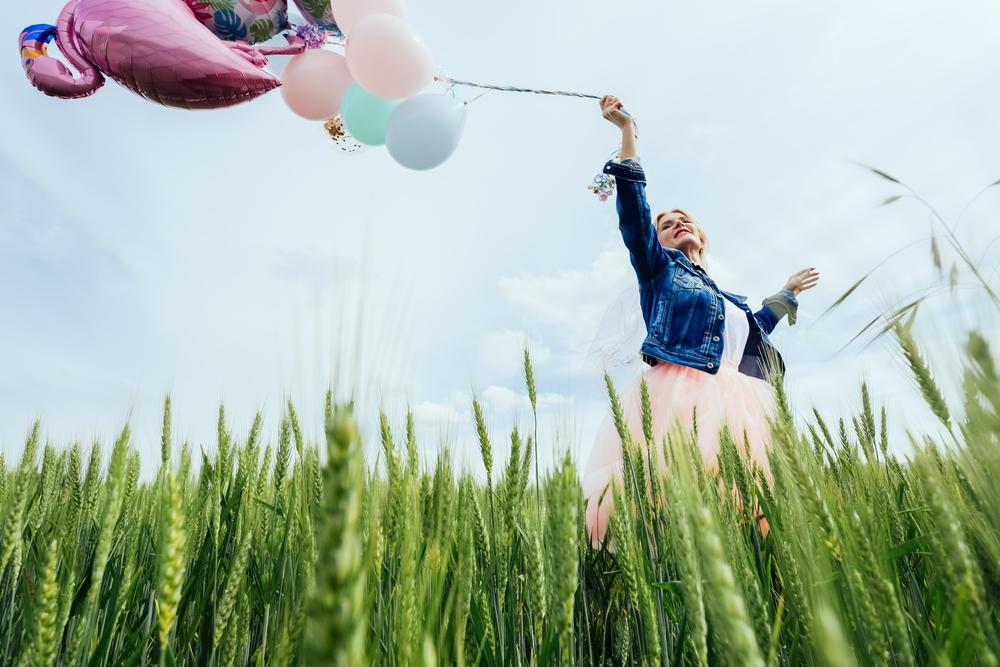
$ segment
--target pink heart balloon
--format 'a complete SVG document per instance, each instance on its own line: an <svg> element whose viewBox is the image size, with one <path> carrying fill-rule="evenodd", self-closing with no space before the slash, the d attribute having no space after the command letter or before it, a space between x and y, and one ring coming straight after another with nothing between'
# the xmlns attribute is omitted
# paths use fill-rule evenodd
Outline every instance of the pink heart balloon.
<svg viewBox="0 0 1000 667"><path fill-rule="evenodd" d="M281 81L261 68L267 63L266 55L281 53L299 53L305 48L301 40L291 39L288 47L260 48L237 42L222 42L197 20L183 0L72 0L63 9L55 26L39 25L28 27L21 34L22 64L31 83L45 94L63 98L79 98L92 94L104 84L104 74L143 97L167 106L195 109L224 107L250 100L279 86ZM80 74L79 79L58 60L47 55L46 46L55 37L60 51Z"/></svg>
<svg viewBox="0 0 1000 667"><path fill-rule="evenodd" d="M433 63L430 53L423 40L404 19L389 14L372 14L362 18L354 27L348 38L345 54L351 75L367 92L384 99L400 99L409 97L423 89L432 81Z"/></svg>

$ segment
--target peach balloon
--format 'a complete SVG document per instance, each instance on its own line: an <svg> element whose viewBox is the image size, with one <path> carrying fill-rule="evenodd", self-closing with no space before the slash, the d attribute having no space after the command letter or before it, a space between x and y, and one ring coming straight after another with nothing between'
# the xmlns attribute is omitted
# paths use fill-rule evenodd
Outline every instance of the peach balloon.
<svg viewBox="0 0 1000 667"><path fill-rule="evenodd" d="M311 49L290 59L283 72L281 92L284 100L291 110L302 117L312 120L326 120L338 113L343 93L353 82L344 57L334 52L320 49Z"/></svg>
<svg viewBox="0 0 1000 667"><path fill-rule="evenodd" d="M393 15L404 19L407 14L406 4L405 0L336 0L334 10L334 18L339 29L346 35L350 35L353 27L364 17L373 14L381 13Z"/></svg>
<svg viewBox="0 0 1000 667"><path fill-rule="evenodd" d="M354 27L348 38L345 53L349 70L355 81L371 94L384 99L400 99L410 97L431 83L433 75L433 61L424 41L404 19L388 14L372 14L362 18Z"/></svg>

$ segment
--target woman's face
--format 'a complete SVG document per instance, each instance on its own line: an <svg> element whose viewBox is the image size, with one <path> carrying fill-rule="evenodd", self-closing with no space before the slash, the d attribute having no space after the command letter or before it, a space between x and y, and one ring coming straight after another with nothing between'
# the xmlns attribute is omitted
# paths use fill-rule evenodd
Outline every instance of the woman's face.
<svg viewBox="0 0 1000 667"><path fill-rule="evenodd" d="M675 248L689 255L699 255L703 249L703 243L698 232L697 225L690 219L686 213L679 211L673 211L659 215L656 222L658 238L662 246Z"/></svg>

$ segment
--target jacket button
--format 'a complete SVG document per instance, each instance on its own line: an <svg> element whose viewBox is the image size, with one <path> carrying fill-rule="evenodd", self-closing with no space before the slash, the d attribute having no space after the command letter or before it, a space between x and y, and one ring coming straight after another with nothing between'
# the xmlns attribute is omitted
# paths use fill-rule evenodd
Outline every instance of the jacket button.
<svg viewBox="0 0 1000 667"><path fill-rule="evenodd" d="M719 313L718 318L720 320L724 320L724 314Z"/></svg>
<svg viewBox="0 0 1000 667"><path fill-rule="evenodd" d="M714 364L712 362L708 362L707 364L707 368L712 369L710 368L714 368Z"/></svg>
<svg viewBox="0 0 1000 667"><path fill-rule="evenodd" d="M716 335L717 336L713 336L712 340L716 342L718 342L720 339L720 337Z"/></svg>

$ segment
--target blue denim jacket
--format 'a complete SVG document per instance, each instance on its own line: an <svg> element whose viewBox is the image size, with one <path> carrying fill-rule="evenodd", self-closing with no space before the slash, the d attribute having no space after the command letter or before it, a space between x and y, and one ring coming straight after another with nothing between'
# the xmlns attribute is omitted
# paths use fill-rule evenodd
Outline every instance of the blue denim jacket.
<svg viewBox="0 0 1000 667"><path fill-rule="evenodd" d="M640 298L647 334L641 348L643 359L652 366L663 360L715 374L721 362L725 321L725 305L722 299L728 299L746 313L750 324L748 338L739 367L739 372L765 380L771 370L784 374L784 362L768 337L785 313L793 324L797 302L793 293L785 290L765 299L763 308L753 313L746 303L747 297L720 289L702 268L694 264L678 249L661 246L652 223L650 209L645 196L645 173L636 160L626 159L620 162L612 160L605 163L604 172L615 177L617 194L616 206L619 217L619 227L639 283Z"/></svg>

